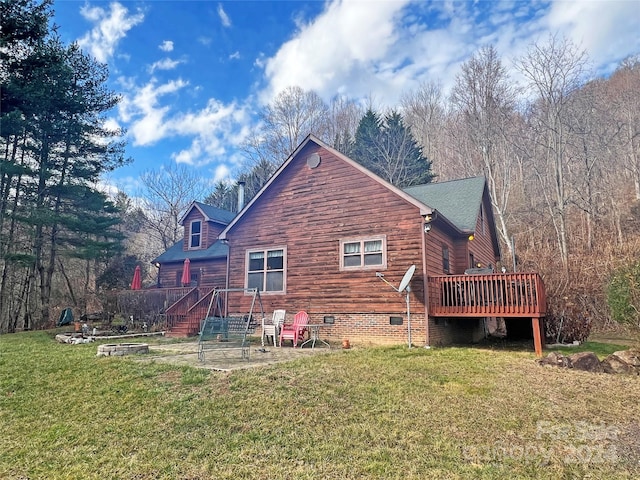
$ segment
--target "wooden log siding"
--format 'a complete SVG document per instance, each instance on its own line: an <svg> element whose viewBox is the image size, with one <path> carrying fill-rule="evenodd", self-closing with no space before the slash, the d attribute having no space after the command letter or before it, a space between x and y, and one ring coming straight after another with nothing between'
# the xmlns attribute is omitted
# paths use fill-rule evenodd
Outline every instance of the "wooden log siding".
<svg viewBox="0 0 640 480"><path fill-rule="evenodd" d="M538 273L513 273L510 274L433 276L428 278L429 292L429 316L439 317L518 317L537 318L544 317L546 313L546 297L543 283Z"/></svg>
<svg viewBox="0 0 640 480"><path fill-rule="evenodd" d="M389 326L389 316L407 316L404 298L376 277L376 269L362 270L340 270L340 240L386 236L387 269L378 268L393 285L397 286L408 267L414 263L418 269L411 283L411 299L412 323L415 312L415 328L422 328L423 334L416 333L416 341L424 341L424 298L422 268L422 220L419 209L347 163L311 143L307 148L303 149L245 214L240 222L228 232L230 259L229 287L244 287L247 250L286 246L286 290L285 294L262 292L262 299L267 313L277 309L286 309L289 315L304 309L310 314L312 321L322 322L323 315L335 315L337 324L325 330L329 336L337 336L344 323L357 316L375 315L376 331L391 332L398 340L406 335L406 325ZM306 157L317 151L321 157L320 166L312 169L306 165ZM230 304L230 311L243 311L248 305ZM372 330L371 320L366 320L367 328Z"/></svg>
<svg viewBox="0 0 640 480"><path fill-rule="evenodd" d="M214 258L216 259L191 260L190 267L191 272L200 272L200 285L213 287L224 288L226 281L226 258ZM178 287L175 282L179 283L183 268L183 262L177 262L170 264L163 264L160 273L160 287L165 288Z"/></svg>
<svg viewBox="0 0 640 480"><path fill-rule="evenodd" d="M190 250L189 246L190 242L190 226L192 221L197 220L201 221L201 248L205 249L209 247L217 241L219 235L225 227L225 225L216 222L206 221L203 215L197 208L193 208L186 217L183 224L184 228L183 248L185 251Z"/></svg>

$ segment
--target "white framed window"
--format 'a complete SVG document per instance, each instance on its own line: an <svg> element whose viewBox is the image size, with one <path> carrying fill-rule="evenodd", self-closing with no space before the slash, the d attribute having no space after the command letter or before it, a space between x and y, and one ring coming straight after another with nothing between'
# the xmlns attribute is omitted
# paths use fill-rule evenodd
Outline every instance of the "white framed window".
<svg viewBox="0 0 640 480"><path fill-rule="evenodd" d="M378 236L376 237L371 237L351 239L345 239L340 241L340 270L355 270L378 269L386 268L386 236Z"/></svg>
<svg viewBox="0 0 640 480"><path fill-rule="evenodd" d="M257 288L262 292L284 293L286 284L286 247L276 247L276 248L249 250L247 252L246 263L247 267L245 284L247 288Z"/></svg>
<svg viewBox="0 0 640 480"><path fill-rule="evenodd" d="M190 223L189 246L190 249L196 249L201 247L202 233L202 222L199 220L195 220Z"/></svg>

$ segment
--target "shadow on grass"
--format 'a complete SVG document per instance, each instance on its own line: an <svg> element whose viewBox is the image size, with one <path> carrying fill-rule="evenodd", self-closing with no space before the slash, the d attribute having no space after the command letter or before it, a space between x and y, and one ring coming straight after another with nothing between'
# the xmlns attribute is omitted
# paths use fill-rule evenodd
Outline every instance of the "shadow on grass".
<svg viewBox="0 0 640 480"><path fill-rule="evenodd" d="M547 345L543 351L543 356L553 352L558 352L567 355L580 352L593 352L599 357L603 358L617 351L626 350L632 347L628 345L606 342L589 341L576 345L559 346ZM511 352L534 353L533 340L500 338L487 338L473 345L482 348L499 351ZM467 347L471 347L472 345L467 345Z"/></svg>
<svg viewBox="0 0 640 480"><path fill-rule="evenodd" d="M632 347L629 345L605 342L589 341L578 345L558 346L546 345L543 351L543 356L553 352L558 352L567 355L580 352L593 352L599 357L603 358L617 351L626 350ZM534 354L533 340L529 339L515 339L490 337L473 344L459 344L451 345L452 347L471 348L478 348L506 352L514 352Z"/></svg>

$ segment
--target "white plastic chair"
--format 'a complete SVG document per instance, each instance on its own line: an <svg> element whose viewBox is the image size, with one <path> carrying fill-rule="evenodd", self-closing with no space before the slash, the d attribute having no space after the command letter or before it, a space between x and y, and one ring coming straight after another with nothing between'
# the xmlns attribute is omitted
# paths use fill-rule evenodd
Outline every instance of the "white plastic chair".
<svg viewBox="0 0 640 480"><path fill-rule="evenodd" d="M270 321L265 318L262 319L262 338L261 336L262 347L266 346L265 345L265 338L272 337L273 345L276 346L280 328L284 322L286 314L286 310L275 310L272 317Z"/></svg>

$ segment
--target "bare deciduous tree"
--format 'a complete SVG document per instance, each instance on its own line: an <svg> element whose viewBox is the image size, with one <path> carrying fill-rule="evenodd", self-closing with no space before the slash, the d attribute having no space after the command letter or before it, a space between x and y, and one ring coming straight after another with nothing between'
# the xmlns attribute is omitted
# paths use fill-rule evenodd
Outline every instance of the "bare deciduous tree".
<svg viewBox="0 0 640 480"><path fill-rule="evenodd" d="M513 255L507 219L515 153L510 138L512 120L515 114L516 93L494 46L487 46L482 48L466 62L462 66L451 95L451 101L455 111L459 116L461 127L457 132L470 142L472 151L464 153L472 164L472 171L466 172L471 175L483 174L486 178L498 224L498 231L510 254Z"/></svg>
<svg viewBox="0 0 640 480"><path fill-rule="evenodd" d="M620 152L624 161L624 166L634 186L636 200L640 200L640 54L625 60L611 78L612 95L615 117L621 126L620 145Z"/></svg>
<svg viewBox="0 0 640 480"><path fill-rule="evenodd" d="M404 94L401 99L405 122L409 126L414 137L421 146L424 154L432 162L434 171L437 175L441 174L444 167L441 163L443 159L443 134L446 113L441 83L436 82L422 82L418 89Z"/></svg>
<svg viewBox="0 0 640 480"><path fill-rule="evenodd" d="M157 170L147 170L141 174L140 179L143 187L140 196L143 200L143 207L148 223L148 232L160 242L163 248L167 249L179 240L183 236L182 228L179 224L179 220L193 200L199 200L203 198L207 189L207 183L196 171L185 166L171 163Z"/></svg>
<svg viewBox="0 0 640 480"><path fill-rule="evenodd" d="M351 155L351 151L356 132L360 121L364 114L364 109L354 101L339 95L333 98L330 103L326 138L325 140L335 148L346 155Z"/></svg>
<svg viewBox="0 0 640 480"><path fill-rule="evenodd" d="M527 80L529 91L536 98L531 110L532 123L535 133L539 156L535 168L541 191L545 198L550 218L555 228L559 254L564 271L568 272L569 249L567 223L567 206L570 200L566 180L568 168L567 155L568 136L571 128L569 123L568 106L571 94L583 85L587 64L587 55L568 39L551 36L545 45L533 44L516 65Z"/></svg>
<svg viewBox="0 0 640 480"><path fill-rule="evenodd" d="M329 111L327 106L317 93L310 91L305 91L298 86L286 88L276 96L273 102L266 106L260 115L262 125L259 133L253 135L245 146L245 150L251 159L257 162L266 160L278 165L288 158L288 157L307 135L311 133L325 140L329 131L328 124Z"/></svg>

